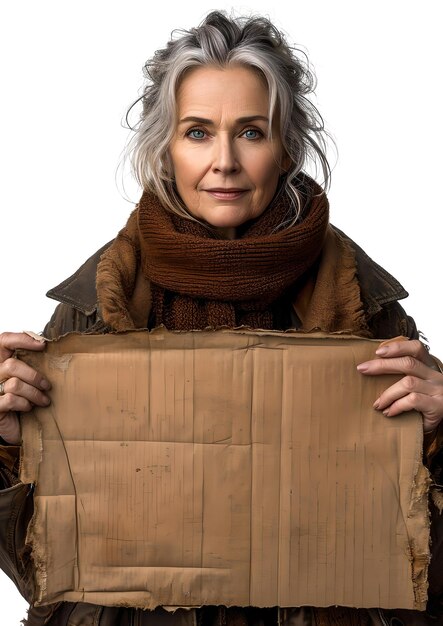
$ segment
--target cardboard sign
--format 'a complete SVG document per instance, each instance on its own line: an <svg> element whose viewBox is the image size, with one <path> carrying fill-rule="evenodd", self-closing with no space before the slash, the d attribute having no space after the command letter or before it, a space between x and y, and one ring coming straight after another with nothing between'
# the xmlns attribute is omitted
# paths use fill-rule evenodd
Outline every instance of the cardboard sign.
<svg viewBox="0 0 443 626"><path fill-rule="evenodd" d="M269 606L332 606L424 608L426 603L429 530L427 503L428 475L422 464L422 427L420 414L413 412L391 419L372 409L373 401L399 376L366 377L356 372L356 365L373 357L378 342L342 335L232 331L173 333L161 331L100 335L69 335L48 345L45 353L28 353L24 358L52 381L51 405L23 417L22 481L35 483L35 515L28 531L39 592L36 605L65 600L145 608L206 605Z"/></svg>

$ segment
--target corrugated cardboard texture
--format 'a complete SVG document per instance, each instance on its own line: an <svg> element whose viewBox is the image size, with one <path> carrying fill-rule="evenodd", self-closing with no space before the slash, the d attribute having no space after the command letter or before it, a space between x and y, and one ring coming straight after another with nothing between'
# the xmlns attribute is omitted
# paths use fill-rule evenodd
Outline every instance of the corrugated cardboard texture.
<svg viewBox="0 0 443 626"><path fill-rule="evenodd" d="M46 352L25 357L53 383L52 405L22 419L24 443L22 480L36 482L34 519L29 530L39 589L37 605L63 600L152 608L158 605L191 607L209 604L269 606L334 605L425 609L429 534L427 503L427 472L421 464L422 430L420 414L410 413L391 420L372 409L374 399L398 377L364 377L355 370L357 364L374 357L377 342L340 335L228 331L183 333L157 331L91 336L72 334L48 344Z"/></svg>

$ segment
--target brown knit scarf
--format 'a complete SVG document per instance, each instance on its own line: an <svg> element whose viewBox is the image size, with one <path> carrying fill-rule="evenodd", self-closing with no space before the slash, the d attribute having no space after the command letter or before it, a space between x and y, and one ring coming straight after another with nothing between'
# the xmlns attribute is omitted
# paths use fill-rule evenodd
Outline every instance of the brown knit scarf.
<svg viewBox="0 0 443 626"><path fill-rule="evenodd" d="M145 191L138 206L113 244L103 255L98 269L97 290L103 318L115 331L146 326L149 312L154 326L162 324L171 330L189 330L246 325L253 328L282 329L290 327L290 306L309 291L308 305L303 305L304 329L317 327L326 331L343 330L361 332L365 324L352 249L328 227L328 202L318 185L306 177L303 181L303 190L306 200L301 221L288 229L277 229L288 218L289 202L285 194L279 194L267 210L255 221L245 225L236 240L225 240L204 226L166 211L154 194Z"/></svg>
<svg viewBox="0 0 443 626"><path fill-rule="evenodd" d="M324 195L312 198L310 209L301 224L291 228L275 232L279 225L287 218L290 207L286 195L281 194L257 220L246 226L235 241L222 239L201 224L166 212L154 196L144 193L139 206L138 221L142 245L142 269L152 286L155 325L164 324L168 328L180 330L201 329L208 327L246 325L257 328L278 328L282 322L279 301L316 260L322 248L328 222L328 204Z"/></svg>

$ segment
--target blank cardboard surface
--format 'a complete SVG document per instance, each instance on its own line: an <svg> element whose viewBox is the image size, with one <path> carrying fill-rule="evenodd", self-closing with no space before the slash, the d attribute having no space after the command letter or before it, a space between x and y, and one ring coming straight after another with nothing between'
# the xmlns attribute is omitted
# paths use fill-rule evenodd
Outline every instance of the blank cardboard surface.
<svg viewBox="0 0 443 626"><path fill-rule="evenodd" d="M45 353L28 353L22 357L52 381L51 405L23 417L22 481L35 483L35 514L27 534L34 558L39 605L63 600L153 608L159 605L193 607L208 604L233 606L345 606L424 609L426 600L429 529L427 505L428 475L421 462L422 430L420 414L412 412L391 420L372 408L373 402L397 377L364 377L356 371L356 365L373 357L378 342L342 335L232 331L177 333L141 331L106 335L69 335L48 345Z"/></svg>

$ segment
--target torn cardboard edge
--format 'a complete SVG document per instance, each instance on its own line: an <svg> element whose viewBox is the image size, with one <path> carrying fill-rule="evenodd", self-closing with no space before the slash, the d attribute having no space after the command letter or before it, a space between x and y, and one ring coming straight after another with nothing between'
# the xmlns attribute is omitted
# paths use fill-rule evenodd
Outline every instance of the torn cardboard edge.
<svg viewBox="0 0 443 626"><path fill-rule="evenodd" d="M406 461L400 456L395 467L391 467L388 482L399 476L397 488L402 496L402 508L389 516L395 542L404 528L404 548L393 547L395 568L400 568L409 591L386 593L384 589L397 583L389 577L369 593L363 588L350 589L359 570L364 579L364 570L375 557L371 548L358 566L355 555L344 557L352 532L354 544L358 533L351 515L364 522L370 502L361 507L359 484L346 483L336 502L328 499L333 481L323 489L321 480L312 484L312 471L303 473L302 459L305 450L311 448L310 464L318 456L319 444L331 455L341 459L341 471L362 472L356 460L351 460L352 446L340 451L327 448L327 437L323 442L318 420L307 438L296 438L297 429L289 417L294 408L306 402L308 378L328 383L330 375L338 376L337 381L322 385L323 389L343 386L344 365L336 361L321 369L324 358L316 358L313 369L311 355L324 345L326 361L331 349L343 342L353 345L351 369L355 369L356 347L380 342L339 334L252 331L248 329L173 333L161 329L153 332L133 331L109 335L70 334L57 341L49 342L45 353L27 355L28 360L53 382L53 401L50 408L35 410L34 419L23 420L24 452L21 477L24 482L36 482L35 515L28 531L28 540L32 547L39 593L35 604L45 604L62 600L82 601L115 606L133 606L152 609L157 606L191 608L207 604L223 604L227 606L296 606L303 605L326 606L335 604L361 607L408 608L425 609L427 593L427 570L429 559L429 525L427 504L428 474L421 462L422 430L419 416L412 413L394 421L377 416L375 434L380 445L388 438L390 443L386 462L392 464L391 451L407 449L412 457ZM317 553L318 564L307 563L309 571L323 571L318 581L306 581L295 589L290 585L296 573L301 578L303 570L293 573L295 555L293 544L297 542ZM99 471L114 472L115 480L121 478L111 460L114 455L128 480L127 487L133 496L127 500L116 493L111 480L107 482L95 472L86 473L88 480L81 476L85 463L92 459L99 464ZM183 517L185 530L173 527L160 510L154 520L150 515L157 491L167 498L165 511L171 513L168 502L172 500ZM186 555L184 564L164 569L160 548L166 536L181 542L181 552ZM145 495L149 501L141 514L142 523L128 530L127 522L114 513L116 508L121 511L138 500L137 495ZM331 571L330 558L321 541L334 542L343 572L343 581L327 581ZM166 439L174 432L180 435L173 450L183 447L180 463L165 456L164 430L167 419L171 421ZM210 564L218 548L214 543L206 555L202 541L206 532L221 532L220 541L226 551L216 555L217 568ZM367 399L384 381L357 376L354 386L365 382L359 393ZM150 391L158 389L158 380L167 388L161 398L147 399L147 407L137 403L144 384ZM112 533L92 532L91 525L95 505ZM320 514L312 503L322 503L325 498L329 502L331 520L335 514L335 533L324 526L327 506ZM339 528L340 498L349 505L348 535ZM97 409L101 401L107 407L114 406L112 415L100 416L91 431L91 409ZM376 452L366 441L366 454L372 455L371 474L362 474L362 485L375 476ZM298 368L310 374L300 379L299 397L291 397L290 387L297 378ZM50 545L51 536L60 535L62 528L55 522L62 515L62 526L70 530L59 545ZM89 433L83 441L71 428L82 410L87 412L77 425ZM235 416L246 411L234 429L233 421L226 424L220 406ZM274 451L268 449L275 434L275 421L284 414ZM133 559L144 550L142 564L130 566L124 561L130 552ZM217 455L227 477L219 476L210 456ZM377 519L384 511L387 487L382 485L382 509L371 519L376 527ZM213 483L220 497L201 491L208 480ZM121 375L126 379L122 387L118 384L109 406L109 391ZM104 494L108 500L113 494L118 499L107 512L103 507ZM301 519L307 510L311 518L311 536L306 539L303 534L310 521ZM110 419L115 427L122 427L117 438L106 429ZM256 499L264 494L276 503L270 507ZM330 465L313 471L329 479ZM275 470L281 482L279 497L275 499ZM301 488L300 502L295 506L293 492L297 485ZM189 441L184 435L187 427L196 434L197 440ZM90 498L88 483L93 475L96 494ZM308 350L302 368L296 350ZM362 416L357 402L356 407L363 434L366 417ZM319 399L313 388L308 403L315 404ZM101 398L95 406L88 405L91 394ZM228 524L220 531L218 520L228 516ZM317 498L308 492L314 487L325 494ZM142 463L156 455L163 463ZM66 546L70 546L70 557L60 559ZM300 471L304 480L311 480L310 487L304 491ZM237 508L233 511L222 504L231 500ZM237 452L248 449L252 462ZM134 578L133 584L118 582L122 578ZM350 577L346 572L347 567L358 568ZM248 478L238 486L238 473ZM252 439L242 440L245 432L253 433ZM219 596L207 592L209 588L219 590ZM150 450L141 450L140 442L145 442ZM195 375L193 380L183 374L184 370ZM184 451L191 442L192 456ZM212 413L222 420L210 422ZM51 466L55 454L62 459ZM227 380L233 386L230 390L223 387ZM236 483L243 499L237 500ZM186 502L194 503L191 512L186 507ZM316 597L312 595L312 587L320 590ZM276 469L275 460L277 452L281 457ZM328 399L325 403L326 414L331 405ZM383 517L379 517L381 527L387 524ZM155 534L162 527L165 537ZM206 447L209 454L195 451ZM99 590L107 574L111 577ZM204 528L204 521L210 519L209 528ZM283 399L275 411L272 405ZM242 386L232 372L240 375ZM256 551L258 567L253 566ZM124 559L117 567L116 557ZM384 427L377 430L377 419ZM368 420L375 412L370 407ZM246 513L245 503L253 508ZM130 353L136 361L126 360ZM205 496L212 506L204 505ZM240 446L233 441L240 436ZM148 529L141 536L140 527ZM99 381L109 375L108 382ZM339 422L332 427L339 431ZM174 551L174 544L165 551ZM275 391L276 380L281 386ZM105 560L111 556L111 566ZM182 485L176 481L181 475ZM203 390L203 399L197 396Z"/></svg>
<svg viewBox="0 0 443 626"><path fill-rule="evenodd" d="M29 330L24 330L23 333L29 336L35 340L41 343L43 343L48 340L42 335Z"/></svg>

